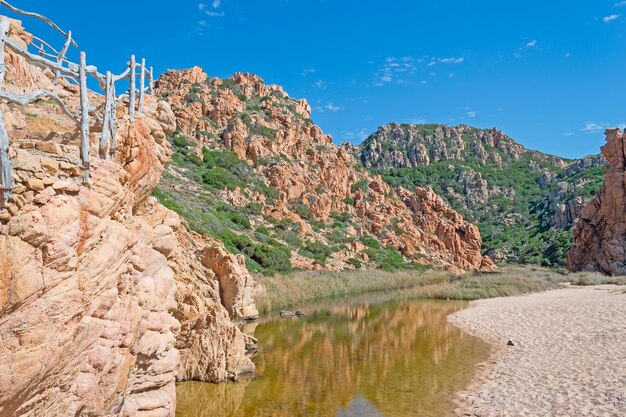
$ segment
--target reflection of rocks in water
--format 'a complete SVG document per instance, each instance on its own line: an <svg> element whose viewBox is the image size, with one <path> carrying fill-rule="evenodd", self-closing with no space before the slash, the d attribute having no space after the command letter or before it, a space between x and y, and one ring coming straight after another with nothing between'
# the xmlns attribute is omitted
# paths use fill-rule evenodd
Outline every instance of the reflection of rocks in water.
<svg viewBox="0 0 626 417"><path fill-rule="evenodd" d="M351 403L347 409L339 411L336 417L385 417L381 412L376 409L364 398L358 397Z"/></svg>
<svg viewBox="0 0 626 417"><path fill-rule="evenodd" d="M486 358L487 346L483 342L466 334L447 323L447 315L463 307L466 303L422 301L381 301L377 296L372 303L363 298L357 303L332 304L318 308L307 308L308 316L298 320L282 320L276 315L262 320L256 329L244 329L247 334L252 330L260 342L262 350L255 360L259 377L248 384L241 405L233 416L225 409L214 415L233 417L370 417L407 417L411 416L430 417L450 414L453 407L452 398L454 392L465 388L473 376L474 364ZM178 417L189 417L183 413Z"/></svg>
<svg viewBox="0 0 626 417"><path fill-rule="evenodd" d="M194 381L177 384L177 403L176 416L191 417L230 417L235 416L241 405L246 388L250 381L242 379L239 383L227 383L217 384L197 382Z"/></svg>
<svg viewBox="0 0 626 417"><path fill-rule="evenodd" d="M257 321L252 321L244 322L241 327L241 331L245 334L252 336L255 336L255 331L259 324L259 323L258 319Z"/></svg>

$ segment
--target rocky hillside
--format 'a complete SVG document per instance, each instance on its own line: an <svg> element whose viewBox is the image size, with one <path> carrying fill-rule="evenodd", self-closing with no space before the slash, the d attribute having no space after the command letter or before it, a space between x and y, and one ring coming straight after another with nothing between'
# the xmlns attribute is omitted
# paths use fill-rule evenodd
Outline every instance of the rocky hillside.
<svg viewBox="0 0 626 417"><path fill-rule="evenodd" d="M600 156L588 157L578 161L571 161L527 149L496 129L483 130L464 125L455 127L443 125L408 125L390 124L381 127L359 147L352 147L352 151L371 172L382 176L389 185L409 187L429 185L466 218L479 226L483 239L485 253L499 261L553 265L564 265L566 252L571 244L570 229L575 218L586 202L590 200L601 184L604 159Z"/></svg>
<svg viewBox="0 0 626 417"><path fill-rule="evenodd" d="M573 232L573 246L568 255L568 266L571 271L597 271L611 275L626 275L626 220L624 214L626 210L626 186L624 180L626 169L626 157L624 153L626 142L622 132L618 129L606 130L606 145L602 147L602 153L608 162L609 166L606 172L604 184L593 200L587 204L580 213Z"/></svg>
<svg viewBox="0 0 626 417"><path fill-rule="evenodd" d="M266 85L258 76L238 73L228 79L209 78L201 68L167 72L158 80L156 91L160 98L169 103L176 117L178 131L173 140L175 154L155 194L163 204L181 214L193 230L222 241L231 252L243 255L250 270L267 273L289 271L293 268L312 269L336 269L370 267L390 269L435 266L455 271L492 268L491 259L481 256L481 239L477 228L465 220L427 186L391 187L378 176L369 174L347 148L333 145L332 139L310 120L311 109L306 101L292 99L278 86Z"/></svg>
<svg viewBox="0 0 626 417"><path fill-rule="evenodd" d="M26 107L0 104L10 140L10 153L15 185L8 207L0 209L0 416L68 415L101 416L174 416L176 379L221 381L255 369L245 350L251 342L231 320L257 315L252 298L255 285L242 257L227 253L219 242L185 229L178 215L159 204L151 194L172 152L167 138L176 130L176 121L168 105L148 95L142 116L131 124L125 106L118 107L117 151L114 160L100 160L97 155L100 132L97 123L91 126L91 184L83 185L75 123L50 100L40 100ZM44 87L62 97L71 109L78 108L77 88L65 83L51 84L54 74L26 64L21 57L8 52L4 88L18 93ZM17 21L12 21L10 37L24 46L32 40ZM89 101L100 109L103 98L92 94Z"/></svg>

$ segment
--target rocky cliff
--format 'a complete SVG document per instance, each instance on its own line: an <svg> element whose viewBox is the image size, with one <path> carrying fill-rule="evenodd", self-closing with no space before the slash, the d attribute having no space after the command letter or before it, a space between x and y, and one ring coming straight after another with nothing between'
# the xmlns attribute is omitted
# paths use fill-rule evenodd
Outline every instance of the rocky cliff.
<svg viewBox="0 0 626 417"><path fill-rule="evenodd" d="M339 269L365 266L388 267L431 265L456 271L492 268L491 260L480 255L481 239L477 228L466 221L428 187L392 188L379 177L366 172L348 149L334 145L330 137L310 120L311 110L306 101L292 99L278 86L266 85L259 77L248 74L236 74L228 79L209 78L199 67L186 70L166 72L158 81L156 92L169 103L176 117L179 133L173 141L176 153L157 194L162 202L185 217L195 229L222 240L229 249L246 257L249 267L260 272L286 271L294 267L309 269Z"/></svg>
<svg viewBox="0 0 626 417"><path fill-rule="evenodd" d="M608 167L606 171L604 185L593 200L587 204L581 212L576 222L573 234L574 241L572 249L568 252L568 266L571 271L597 271L612 275L626 275L626 187L625 183L626 161L625 151L626 147L626 142L622 133L619 129L606 130L606 143L602 148L602 153L608 162Z"/></svg>
<svg viewBox="0 0 626 417"><path fill-rule="evenodd" d="M603 158L599 156L587 157L577 161L571 161L527 149L497 129L479 129L465 125L455 127L443 125L401 125L393 123L381 127L360 146L352 147L352 151L372 173L381 175L390 185L409 187L429 184L454 208L480 227L484 242L484 252L498 261L555 265L565 264L565 254L571 243L569 231L578 213L587 201L591 199L601 183Z"/></svg>
<svg viewBox="0 0 626 417"><path fill-rule="evenodd" d="M172 151L166 137L174 132L177 123L168 105L148 96L143 115L133 124L121 107L118 113L118 150L113 161L91 156L91 183L83 186L75 124L52 101L42 100L25 107L0 104L7 126L15 187L7 208L0 209L0 416L78 415L89 416L174 416L176 378L220 381L254 369L245 352L246 340L231 319L257 315L251 296L255 286L241 259L224 251L219 243L185 230L177 214L161 206L151 194ZM78 103L76 87L67 84L52 85L53 73L27 65L21 57L8 53L5 88L21 92L43 87L56 92L73 109ZM32 39L15 20L9 35L26 45ZM99 126L92 125L92 149L98 150ZM89 97L97 109L102 103L101 96Z"/></svg>

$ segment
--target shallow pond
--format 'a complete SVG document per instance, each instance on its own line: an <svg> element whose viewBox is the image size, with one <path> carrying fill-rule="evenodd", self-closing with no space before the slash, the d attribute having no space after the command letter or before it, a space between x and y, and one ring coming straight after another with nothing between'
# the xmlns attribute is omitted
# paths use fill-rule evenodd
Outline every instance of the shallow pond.
<svg viewBox="0 0 626 417"><path fill-rule="evenodd" d="M486 359L489 348L484 342L461 331L446 322L446 315L466 306L464 302L409 300L398 300L392 295L365 295L306 307L307 316L300 319L280 319L277 314L243 330L258 338L262 350L255 358L258 375L255 379L234 384L209 384L194 382L180 383L177 387L178 403L176 417L285 417L308 416L331 417L371 417L446 416L451 414L453 393L467 386L473 375L475 364Z"/></svg>

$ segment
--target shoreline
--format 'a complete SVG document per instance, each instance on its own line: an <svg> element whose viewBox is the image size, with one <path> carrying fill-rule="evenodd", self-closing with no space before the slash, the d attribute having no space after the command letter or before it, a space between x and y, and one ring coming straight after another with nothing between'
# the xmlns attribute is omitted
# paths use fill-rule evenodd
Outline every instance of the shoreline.
<svg viewBox="0 0 626 417"><path fill-rule="evenodd" d="M403 291L404 295L409 298L462 300L467 301L498 297L505 297L538 292L558 288L575 276L565 276L541 267L505 267L494 273L467 273L459 276L443 271L434 270L424 271L403 270L399 271L364 270L329 271L304 271L281 276L257 278L264 290L254 298L260 313L266 313L312 301L371 292L388 291Z"/></svg>
<svg viewBox="0 0 626 417"><path fill-rule="evenodd" d="M626 286L601 285L585 287L570 286L544 292L512 297L475 300L466 308L448 316L448 321L469 334L480 338L490 345L489 359L476 365L476 372L469 386L454 395L454 416L526 416L545 415L590 416L621 416L626 414ZM507 346L508 340L512 340L515 346Z"/></svg>

